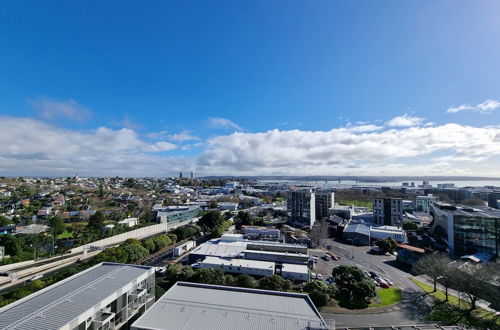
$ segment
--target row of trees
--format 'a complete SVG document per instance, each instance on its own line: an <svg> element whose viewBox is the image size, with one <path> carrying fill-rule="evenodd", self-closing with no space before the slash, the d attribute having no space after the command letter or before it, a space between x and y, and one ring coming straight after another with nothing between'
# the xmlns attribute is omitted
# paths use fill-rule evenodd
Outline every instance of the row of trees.
<svg viewBox="0 0 500 330"><path fill-rule="evenodd" d="M291 290L293 286L293 282L287 280L276 274L263 277L258 280L251 276L246 274L242 274L235 276L224 273L222 269L208 268L193 268L189 266L185 266L178 264L169 264L166 270L164 280L168 287L174 284L178 281L185 281L221 285L235 286L249 288L257 288L266 290L281 291L286 291ZM311 281L304 287L304 291L310 295L311 299L317 307L322 307L332 300L338 293L336 289L333 285L328 285L321 281Z"/></svg>
<svg viewBox="0 0 500 330"><path fill-rule="evenodd" d="M470 305L470 311L475 310L478 299L484 299L497 306L500 306L500 289L489 284L500 274L500 269L498 265L492 264L481 264L473 265L467 264L461 267L457 267L453 265L447 255L443 253L435 253L423 257L416 262L413 268L418 273L427 275L432 279L434 293L437 289L437 283L439 283L445 288L445 301L449 300L448 289L454 289L462 293L466 298Z"/></svg>

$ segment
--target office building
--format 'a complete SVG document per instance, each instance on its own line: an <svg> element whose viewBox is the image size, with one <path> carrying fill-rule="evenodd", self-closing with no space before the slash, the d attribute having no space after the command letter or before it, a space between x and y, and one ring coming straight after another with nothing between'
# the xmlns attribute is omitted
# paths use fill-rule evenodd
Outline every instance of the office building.
<svg viewBox="0 0 500 330"><path fill-rule="evenodd" d="M380 239L384 239L391 238L399 243L405 243L408 241L406 233L401 227L387 226L380 226L376 227L370 227L370 239L372 242Z"/></svg>
<svg viewBox="0 0 500 330"><path fill-rule="evenodd" d="M194 283L177 282L144 314L132 324L131 330L173 330L186 329L195 330L199 329L206 330L252 330L257 329L280 330L328 329L327 325L307 294L294 293Z"/></svg>
<svg viewBox="0 0 500 330"><path fill-rule="evenodd" d="M119 329L127 324L132 317L145 311L154 304L155 294L154 290L155 280L155 273L154 268L142 266L110 263L102 263L56 283L10 304L0 309L0 329L23 330L50 330L57 329L68 330L91 329Z"/></svg>
<svg viewBox="0 0 500 330"><path fill-rule="evenodd" d="M499 256L500 244L500 210L483 206L469 206L453 205L441 203L435 203L431 205L431 212L434 217L432 231L435 236L445 241L448 246L449 254L453 256L461 256L474 254L483 252L495 256Z"/></svg>
<svg viewBox="0 0 500 330"><path fill-rule="evenodd" d="M471 190L467 189L459 188L448 188L446 189L433 189L430 191L434 194L440 194L448 196L454 203L461 203L465 200L469 199L473 196Z"/></svg>
<svg viewBox="0 0 500 330"><path fill-rule="evenodd" d="M323 218L328 218L329 214L329 210L334 204L334 194L333 192L321 191L316 191L314 192L315 200L315 204L316 220L325 219Z"/></svg>
<svg viewBox="0 0 500 330"><path fill-rule="evenodd" d="M296 191L292 191L288 193L287 201L287 205L288 221L291 225L302 228L311 228L316 220L316 209L315 194L309 190L298 190Z"/></svg>
<svg viewBox="0 0 500 330"><path fill-rule="evenodd" d="M434 202L438 202L440 197L430 194L426 196L417 196L416 199L416 211L421 212L429 212L429 205Z"/></svg>
<svg viewBox="0 0 500 330"><path fill-rule="evenodd" d="M500 209L500 191L495 191L497 192L489 192L487 195L488 202L488 206L493 208Z"/></svg>
<svg viewBox="0 0 500 330"><path fill-rule="evenodd" d="M279 239L281 235L280 229L264 227L250 226L244 226L243 225L242 230L245 236L251 239Z"/></svg>
<svg viewBox="0 0 500 330"><path fill-rule="evenodd" d="M184 206L174 206L158 207L154 209L157 211L157 220L161 223L167 222L170 223L176 222L180 222L196 218L198 216L200 209L198 205L188 205Z"/></svg>
<svg viewBox="0 0 500 330"><path fill-rule="evenodd" d="M403 208L402 210L402 198L378 198L373 200L373 225L402 226Z"/></svg>

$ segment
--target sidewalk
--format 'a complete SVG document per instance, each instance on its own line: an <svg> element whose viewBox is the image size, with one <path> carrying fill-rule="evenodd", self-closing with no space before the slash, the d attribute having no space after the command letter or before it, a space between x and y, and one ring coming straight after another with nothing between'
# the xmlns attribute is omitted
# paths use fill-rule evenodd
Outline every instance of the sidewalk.
<svg viewBox="0 0 500 330"><path fill-rule="evenodd" d="M500 314L500 311L496 311L496 310L490 307L489 308L490 303L484 300L479 299L476 303L476 306L496 314ZM428 285L432 287L433 287L433 282L431 278L429 276L425 275L414 276L415 279ZM458 291L452 289L448 289L448 294L463 300L466 301L465 296L465 295ZM445 287L438 283L437 282L436 288L441 291L445 292Z"/></svg>

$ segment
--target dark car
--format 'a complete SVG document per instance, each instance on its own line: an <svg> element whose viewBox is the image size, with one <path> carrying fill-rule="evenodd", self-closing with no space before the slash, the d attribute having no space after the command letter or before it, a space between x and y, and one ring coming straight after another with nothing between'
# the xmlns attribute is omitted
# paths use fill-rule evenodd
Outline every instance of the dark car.
<svg viewBox="0 0 500 330"><path fill-rule="evenodd" d="M373 278L379 277L378 274L372 271L369 272L372 279Z"/></svg>

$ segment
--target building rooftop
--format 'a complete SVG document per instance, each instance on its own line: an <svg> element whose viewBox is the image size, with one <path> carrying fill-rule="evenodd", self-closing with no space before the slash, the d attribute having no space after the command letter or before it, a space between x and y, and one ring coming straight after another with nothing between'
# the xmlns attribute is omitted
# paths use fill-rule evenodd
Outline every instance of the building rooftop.
<svg viewBox="0 0 500 330"><path fill-rule="evenodd" d="M0 329L18 330L48 330L59 329L87 311L92 310L108 297L139 277L148 273L151 267L108 263L102 263L41 290L0 309Z"/></svg>
<svg viewBox="0 0 500 330"><path fill-rule="evenodd" d="M309 269L307 265L291 264L285 263L283 264L282 265L282 271L300 273L308 273L309 271Z"/></svg>
<svg viewBox="0 0 500 330"><path fill-rule="evenodd" d="M132 325L132 329L179 330L195 329L212 330L232 330L236 328L240 330L253 329L282 330L306 329L308 326L313 329L327 329L326 324L307 294L292 293L202 284L178 282L170 289L144 314Z"/></svg>
<svg viewBox="0 0 500 330"><path fill-rule="evenodd" d="M207 256L200 264L207 264L226 265L238 267L252 268L257 269L271 269L274 271L275 266L274 262L263 261L243 259L230 259L230 260L217 257Z"/></svg>

